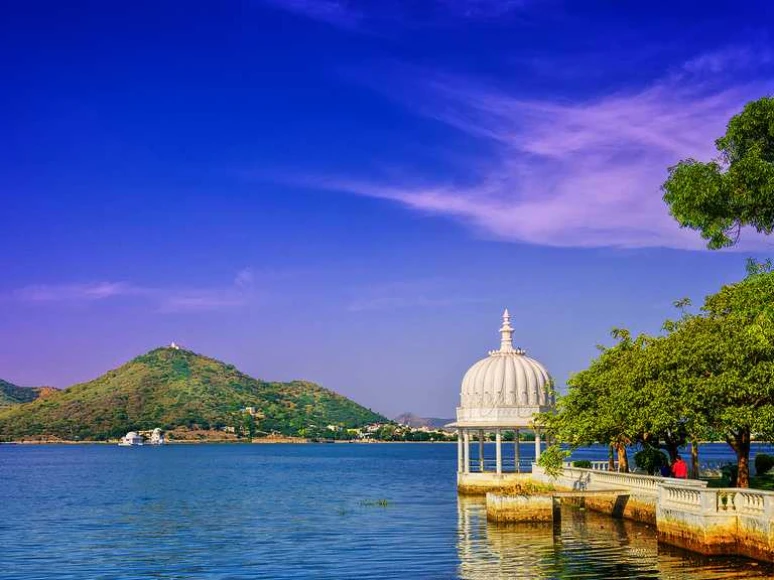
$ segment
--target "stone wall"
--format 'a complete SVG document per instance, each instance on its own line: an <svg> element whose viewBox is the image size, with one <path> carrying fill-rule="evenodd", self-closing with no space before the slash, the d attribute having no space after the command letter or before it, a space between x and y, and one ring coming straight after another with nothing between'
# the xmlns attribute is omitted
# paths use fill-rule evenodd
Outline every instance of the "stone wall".
<svg viewBox="0 0 774 580"><path fill-rule="evenodd" d="M549 495L506 495L491 492L486 494L487 519L491 521L506 522L524 522L528 523L545 522L552 522L554 517L553 511L559 508L559 503Z"/></svg>
<svg viewBox="0 0 774 580"><path fill-rule="evenodd" d="M544 483L552 483L557 489L571 491L602 490L627 490L628 496L604 496L583 498L582 502L585 508L614 516L654 525L656 524L656 506L658 495L658 486L665 478L570 467L565 467L561 475L555 479L549 478L539 466L533 466L533 478ZM706 486L706 482L696 482L697 484Z"/></svg>
<svg viewBox="0 0 774 580"><path fill-rule="evenodd" d="M552 479L536 464L533 468L533 479L543 483L551 483L558 489L579 491L611 489L628 490L629 496L582 498L586 508L616 516L656 525L659 541L675 546L704 554L742 555L761 560L774 562L774 492L733 488L709 489L705 481L685 480L566 467L558 478Z"/></svg>
<svg viewBox="0 0 774 580"><path fill-rule="evenodd" d="M705 554L745 555L752 558L774 562L774 492L733 488L713 489L684 489L665 483L659 489L657 525L659 541Z"/></svg>
<svg viewBox="0 0 774 580"><path fill-rule="evenodd" d="M458 493L462 495L470 495L485 496L488 492L501 491L506 491L519 481L530 481L533 475L529 473L506 473L498 474L494 472L476 472L474 473L458 473L457 480L457 485Z"/></svg>

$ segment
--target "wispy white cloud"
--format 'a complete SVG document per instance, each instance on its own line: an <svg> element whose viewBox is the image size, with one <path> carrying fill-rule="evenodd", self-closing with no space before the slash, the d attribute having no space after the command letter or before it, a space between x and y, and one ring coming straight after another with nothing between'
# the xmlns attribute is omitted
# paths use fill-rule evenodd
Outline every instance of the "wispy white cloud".
<svg viewBox="0 0 774 580"><path fill-rule="evenodd" d="M411 0L392 0L388 2L374 2L367 5L353 1L339 0L262 0L267 4L316 20L342 28L361 31L373 31L374 25L378 23L390 26L403 25L412 27L436 23L439 19L464 20L488 20L501 17L522 10L530 4L530 0L428 0L422 4L421 12L416 10L419 5Z"/></svg>
<svg viewBox="0 0 774 580"><path fill-rule="evenodd" d="M518 10L522 10L530 3L529 0L439 0L439 5L454 15L470 18L487 18L500 17Z"/></svg>
<svg viewBox="0 0 774 580"><path fill-rule="evenodd" d="M124 282L96 282L94 283L87 283L56 285L32 285L21 288L14 292L15 297L21 300L32 302L77 301L97 301L119 296L140 295L147 292L147 289L134 286Z"/></svg>
<svg viewBox="0 0 774 580"><path fill-rule="evenodd" d="M715 156L713 141L724 132L726 121L748 101L773 91L774 81L759 81L731 87L712 82L694 83L688 76L670 75L638 90L601 95L596 98L574 102L563 99L525 99L508 92L487 87L470 80L427 74L420 93L405 91L399 96L420 113L467 133L490 146L489 164L475 158L460 171L466 175L465 186L457 182L433 181L424 175L389 181L328 176L311 180L316 186L395 201L415 210L459 219L487 235L502 239L551 246L636 248L657 246L700 250L706 245L695 232L678 228L662 200L660 188L668 167L685 157L705 159ZM690 66L696 70L721 66L709 57Z"/></svg>
<svg viewBox="0 0 774 580"><path fill-rule="evenodd" d="M448 284L438 279L421 279L415 280L392 282L362 287L355 289L356 296L348 305L347 309L353 312L384 310L392 310L408 308L447 307L467 303L480 302L481 298L471 298L455 294L450 294L448 290Z"/></svg>
<svg viewBox="0 0 774 580"><path fill-rule="evenodd" d="M252 271L246 268L238 272L232 284L223 286L198 288L194 287L157 287L143 286L121 281L117 282L109 281L67 284L40 284L23 287L14 291L10 297L19 301L30 303L85 303L126 298L135 298L151 304L159 311L164 313L191 311L217 310L242 306L254 297Z"/></svg>
<svg viewBox="0 0 774 580"><path fill-rule="evenodd" d="M682 67L685 72L696 74L718 74L730 70L736 71L756 68L774 62L774 51L765 46L728 46L720 49L702 54L685 62Z"/></svg>
<svg viewBox="0 0 774 580"><path fill-rule="evenodd" d="M362 14L355 9L350 3L337 0L264 0L267 4L317 20L345 28L357 28L362 19Z"/></svg>

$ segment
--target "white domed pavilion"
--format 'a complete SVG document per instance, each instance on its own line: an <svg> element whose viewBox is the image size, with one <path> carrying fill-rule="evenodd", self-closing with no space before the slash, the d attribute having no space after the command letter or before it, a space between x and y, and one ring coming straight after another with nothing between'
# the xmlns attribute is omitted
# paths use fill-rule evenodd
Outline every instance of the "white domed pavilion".
<svg viewBox="0 0 774 580"><path fill-rule="evenodd" d="M550 375L544 366L536 360L527 356L524 350L513 346L513 329L510 324L510 316L507 308L503 314L503 322L500 329L501 339L500 349L489 352L487 357L476 362L464 375L461 387L460 405L456 412L456 422L448 426L458 429L458 483L462 484L472 477L486 473L484 455L484 442L487 433L495 432L495 458L493 475L498 482L503 474L502 445L502 431L515 431L515 441L513 473L520 473L519 429L534 429L533 419L536 414L552 410L555 404ZM479 446L477 472L471 473L470 449L471 433L478 438ZM535 429L535 458L540 456L540 435Z"/></svg>

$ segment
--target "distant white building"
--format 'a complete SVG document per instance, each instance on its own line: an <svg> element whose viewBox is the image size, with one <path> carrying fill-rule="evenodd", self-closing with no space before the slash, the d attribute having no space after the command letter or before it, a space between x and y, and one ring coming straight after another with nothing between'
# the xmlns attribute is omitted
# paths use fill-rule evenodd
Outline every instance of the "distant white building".
<svg viewBox="0 0 774 580"><path fill-rule="evenodd" d="M134 431L130 431L123 437L119 443L119 446L139 446L143 445L143 439L141 435Z"/></svg>
<svg viewBox="0 0 774 580"><path fill-rule="evenodd" d="M175 343L176 342L171 342L171 344L169 346L170 349L176 350L180 350L180 346Z"/></svg>
<svg viewBox="0 0 774 580"><path fill-rule="evenodd" d="M165 444L165 440L163 432L160 428L155 428L152 433L150 439L149 443L152 445L161 445Z"/></svg>

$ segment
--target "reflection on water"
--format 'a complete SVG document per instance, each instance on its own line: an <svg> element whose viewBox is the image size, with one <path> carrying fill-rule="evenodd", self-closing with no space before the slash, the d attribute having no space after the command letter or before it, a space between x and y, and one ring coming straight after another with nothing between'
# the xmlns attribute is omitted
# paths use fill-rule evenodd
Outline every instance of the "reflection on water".
<svg viewBox="0 0 774 580"><path fill-rule="evenodd" d="M705 558L658 544L654 528L626 520L615 519L608 516L566 505L562 507L562 520L560 524L522 524L490 523L486 521L485 503L482 499L461 497L458 501L458 531L459 577L470 580L515 579L612 579L687 578L702 580L757 578L774 578L774 566L733 558Z"/></svg>

